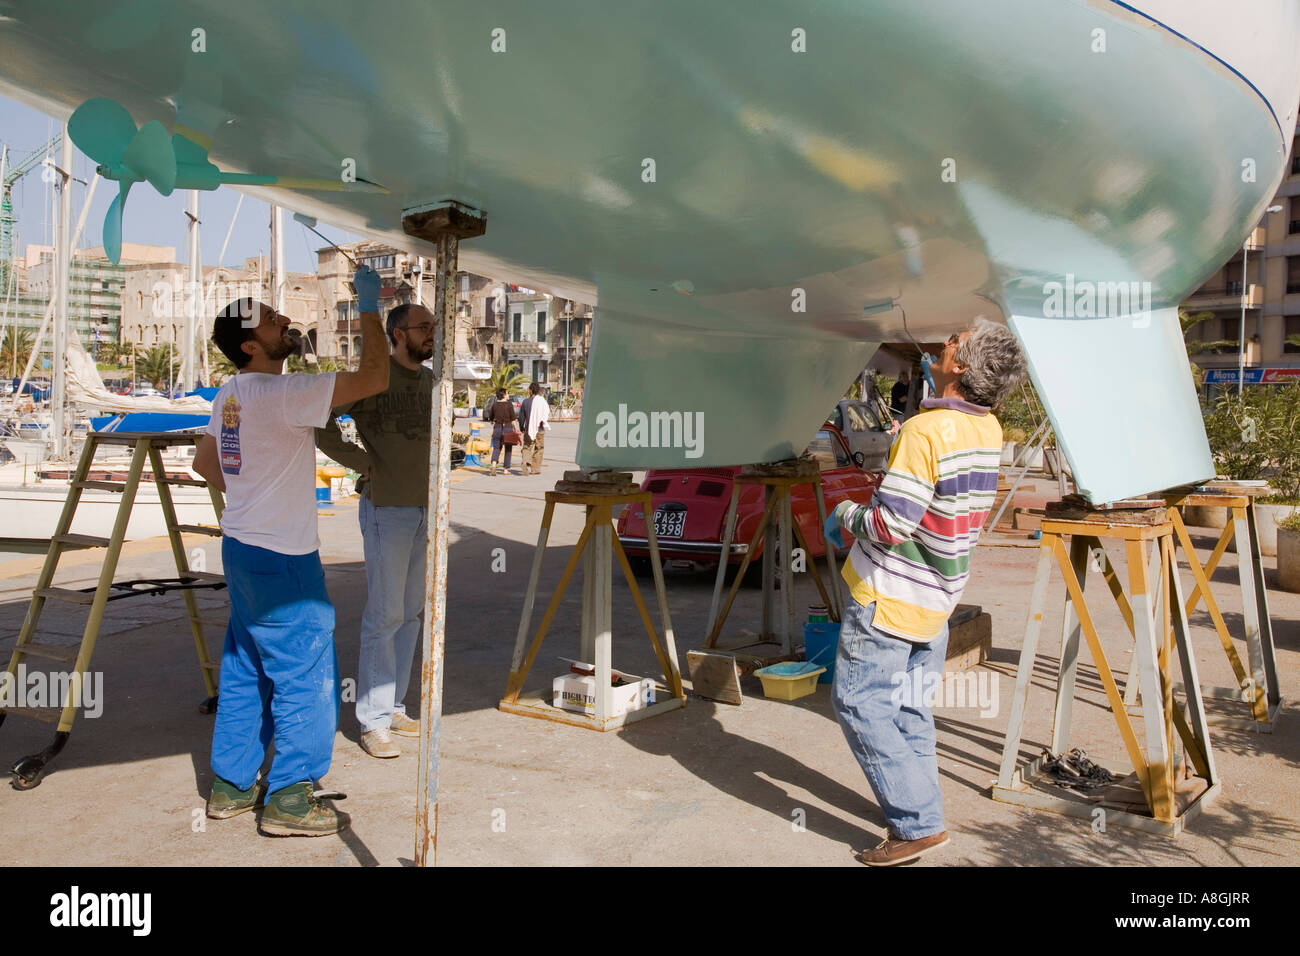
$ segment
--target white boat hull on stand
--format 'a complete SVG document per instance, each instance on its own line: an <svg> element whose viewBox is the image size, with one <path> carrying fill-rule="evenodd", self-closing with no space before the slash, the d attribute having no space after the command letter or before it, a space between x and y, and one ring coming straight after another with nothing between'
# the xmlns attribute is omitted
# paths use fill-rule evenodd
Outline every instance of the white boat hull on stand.
<svg viewBox="0 0 1300 956"><path fill-rule="evenodd" d="M48 541L53 534L66 500L68 487L65 482L51 481L29 486L0 486L0 539L15 541ZM107 537L111 536L122 494L109 491L83 491L71 529L73 533ZM144 482L137 493L126 536L130 540L167 535L160 499L155 489ZM172 495L179 525L217 525L217 519L208 493L202 489L196 493L174 489Z"/></svg>

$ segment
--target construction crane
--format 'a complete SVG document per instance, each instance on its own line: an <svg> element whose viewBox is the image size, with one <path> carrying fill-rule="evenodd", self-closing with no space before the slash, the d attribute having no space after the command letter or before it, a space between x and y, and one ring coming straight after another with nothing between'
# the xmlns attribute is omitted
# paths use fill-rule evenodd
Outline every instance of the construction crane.
<svg viewBox="0 0 1300 956"><path fill-rule="evenodd" d="M62 134L57 134L43 146L33 152L11 168L8 163L8 145L0 146L0 186L2 193L0 200L0 294L7 288L14 255L14 243L16 219L13 213L11 193L13 185L32 169L48 162L52 164L55 151L61 146Z"/></svg>

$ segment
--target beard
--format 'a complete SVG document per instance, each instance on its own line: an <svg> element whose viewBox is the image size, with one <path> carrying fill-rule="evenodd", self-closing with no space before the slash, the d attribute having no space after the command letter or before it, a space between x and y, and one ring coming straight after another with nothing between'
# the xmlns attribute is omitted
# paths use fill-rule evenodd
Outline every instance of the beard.
<svg viewBox="0 0 1300 956"><path fill-rule="evenodd" d="M422 345L417 347L413 346L410 341L403 343L409 360L415 363L421 363L431 358L433 353L433 343L430 339Z"/></svg>
<svg viewBox="0 0 1300 956"><path fill-rule="evenodd" d="M297 339L290 339L283 336L272 345L262 345L268 359L275 361L280 361L299 351L300 343Z"/></svg>

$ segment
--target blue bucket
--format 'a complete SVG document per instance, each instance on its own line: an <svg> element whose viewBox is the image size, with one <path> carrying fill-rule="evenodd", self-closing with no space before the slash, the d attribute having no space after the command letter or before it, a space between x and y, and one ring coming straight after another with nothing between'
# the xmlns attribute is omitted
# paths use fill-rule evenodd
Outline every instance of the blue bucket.
<svg viewBox="0 0 1300 956"><path fill-rule="evenodd" d="M807 623L804 628L805 644L805 661L824 667L826 671L818 677L818 684L829 684L833 682L835 662L841 624L832 622Z"/></svg>

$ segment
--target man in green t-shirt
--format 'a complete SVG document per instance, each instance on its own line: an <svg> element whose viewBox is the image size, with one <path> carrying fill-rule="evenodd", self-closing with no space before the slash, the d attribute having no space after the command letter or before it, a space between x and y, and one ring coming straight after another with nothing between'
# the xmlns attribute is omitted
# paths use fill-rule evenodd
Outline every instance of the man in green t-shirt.
<svg viewBox="0 0 1300 956"><path fill-rule="evenodd" d="M317 430L317 446L328 456L361 474L359 520L362 531L368 592L362 619L357 685L356 714L361 727L361 747L373 757L392 758L402 753L392 735L418 737L420 723L406 715L403 702L409 682L415 650L420 637L425 587L430 416L434 376L422 363L431 357L434 343L434 318L428 309L414 304L402 304L389 311L385 327L391 344L389 388L376 395L333 410L328 426ZM346 413L354 419L364 450L344 439L335 418Z"/></svg>

